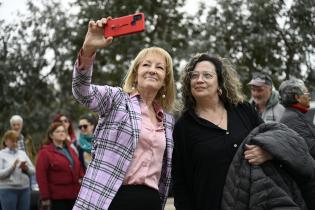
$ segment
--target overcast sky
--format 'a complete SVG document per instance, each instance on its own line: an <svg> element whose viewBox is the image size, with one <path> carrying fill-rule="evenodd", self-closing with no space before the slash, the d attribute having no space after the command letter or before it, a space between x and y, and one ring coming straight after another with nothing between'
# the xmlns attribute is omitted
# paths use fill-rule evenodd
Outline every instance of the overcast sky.
<svg viewBox="0 0 315 210"><path fill-rule="evenodd" d="M0 0L0 1L2 4L0 7L0 20L3 19L6 21L11 22L10 20L12 20L12 21L17 19L17 13L19 10L22 14L25 13L26 9L26 0ZM206 1L208 3L211 1L207 0L186 0L187 3L184 9L188 12L192 14L195 12L196 12L198 6L198 2L202 1ZM60 0L63 2L68 2L72 0L70 0ZM40 2L40 0L34 0L32 1L36 1ZM214 0L210 0L212 1Z"/></svg>

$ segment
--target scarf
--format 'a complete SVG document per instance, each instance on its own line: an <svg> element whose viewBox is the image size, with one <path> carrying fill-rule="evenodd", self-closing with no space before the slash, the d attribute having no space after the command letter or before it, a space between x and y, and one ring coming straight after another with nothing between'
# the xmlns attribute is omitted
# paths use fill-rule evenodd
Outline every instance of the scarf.
<svg viewBox="0 0 315 210"><path fill-rule="evenodd" d="M294 103L296 104L292 104L292 108L296 109L303 113L306 113L308 110L309 109L305 107L300 105L299 103Z"/></svg>
<svg viewBox="0 0 315 210"><path fill-rule="evenodd" d="M79 137L79 142L80 146L82 149L82 150L86 152L91 153L92 144L93 138L93 136L91 136L80 134Z"/></svg>

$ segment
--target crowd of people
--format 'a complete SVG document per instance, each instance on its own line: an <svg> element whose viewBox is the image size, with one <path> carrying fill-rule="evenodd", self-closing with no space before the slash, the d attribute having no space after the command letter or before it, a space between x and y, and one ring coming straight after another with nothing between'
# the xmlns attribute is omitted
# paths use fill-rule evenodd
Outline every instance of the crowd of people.
<svg viewBox="0 0 315 210"><path fill-rule="evenodd" d="M175 209L180 210L252 210L289 209L310 210L315 208L315 126L305 118L304 114L309 110L310 95L303 81L293 78L282 82L277 93L270 75L262 72L254 72L248 86L251 92L251 99L247 100L242 90L242 84L236 71L231 63L226 59L204 53L193 55L182 71L180 106L175 106L175 85L172 58L167 51L159 47L151 47L142 49L131 63L122 87L92 84L93 63L98 49L107 48L111 43L114 37L103 37L103 29L108 17L96 21L90 20L85 39L74 66L72 85L73 94L77 101L98 115L98 120L92 115L84 115L78 120L79 136L75 135L73 124L67 115L60 114L55 117L47 131L40 150L36 153L29 137L22 134L23 120L19 115L13 116L10 121L11 129L3 135L3 144L0 153L0 201L3 210L25 210L29 208L29 195L30 177L35 176L40 190L41 208L53 210L62 209L85 210L89 209L120 210L160 210L164 208L171 183L173 192ZM178 119L173 118L175 109L179 114Z"/></svg>
<svg viewBox="0 0 315 210"><path fill-rule="evenodd" d="M90 119L94 127L98 119L92 114L88 114L81 116L78 127L80 132L77 139L72 122L65 114L57 114L52 121L37 152L31 137L23 132L23 118L19 115L15 115L10 118L10 129L3 134L0 155L0 209L5 210L30 210L31 193L32 187L38 185L40 192L40 203L41 209L47 209L51 210L56 209L72 209L74 203L80 189L80 184L85 171L86 165L91 159L91 157L87 158L87 154L83 157L83 153L91 154L93 126L92 129L85 126L80 125L82 119ZM90 139L84 141L81 139Z"/></svg>

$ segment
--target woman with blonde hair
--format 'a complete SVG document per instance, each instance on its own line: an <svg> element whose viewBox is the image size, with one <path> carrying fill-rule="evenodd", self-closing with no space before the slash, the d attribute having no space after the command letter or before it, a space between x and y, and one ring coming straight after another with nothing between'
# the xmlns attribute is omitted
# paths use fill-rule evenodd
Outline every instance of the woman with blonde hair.
<svg viewBox="0 0 315 210"><path fill-rule="evenodd" d="M183 110L180 117L175 125L173 135L174 141L173 164L172 175L173 173L173 190L175 202L175 206L177 210L221 210L221 198L227 172L234 155L239 146L252 129L259 125L262 121L255 110L249 103L245 102L245 98L241 90L241 85L237 73L232 67L228 60L217 57L213 57L206 54L198 54L189 61L184 70L182 80L182 98ZM245 153L245 157L250 164L258 165L272 158L268 154L258 146L248 145Z"/></svg>
<svg viewBox="0 0 315 210"><path fill-rule="evenodd" d="M18 150L18 145L19 133L13 130L8 130L4 135L2 145L3 148L0 152L0 203L3 210L29 210L30 206L30 176L34 174L35 170L33 165L31 161L27 155L23 150Z"/></svg>
<svg viewBox="0 0 315 210"><path fill-rule="evenodd" d="M105 38L102 33L108 19L104 18L95 22L90 21L84 43L74 69L73 80L73 94L78 101L99 115L99 120L94 133L92 152L92 160L88 166L74 209L134 210L159 210L163 209L167 198L171 175L171 159L173 147L172 132L174 122L173 117L170 113L173 108L175 93L172 58L164 49L157 47L152 47L141 50L132 63L127 74L123 88L118 87L91 85L92 67L96 50L107 46L112 42L112 37Z"/></svg>

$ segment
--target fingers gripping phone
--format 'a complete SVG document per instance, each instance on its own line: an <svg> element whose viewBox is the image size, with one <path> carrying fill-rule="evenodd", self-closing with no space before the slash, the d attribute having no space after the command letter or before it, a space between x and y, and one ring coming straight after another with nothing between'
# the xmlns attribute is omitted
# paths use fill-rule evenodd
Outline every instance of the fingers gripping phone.
<svg viewBox="0 0 315 210"><path fill-rule="evenodd" d="M144 13L136 13L136 14L125 16L120 17L108 20L104 28L103 35L104 33L105 38L110 37L117 37L121 36L140 32L144 31L145 27Z"/></svg>

